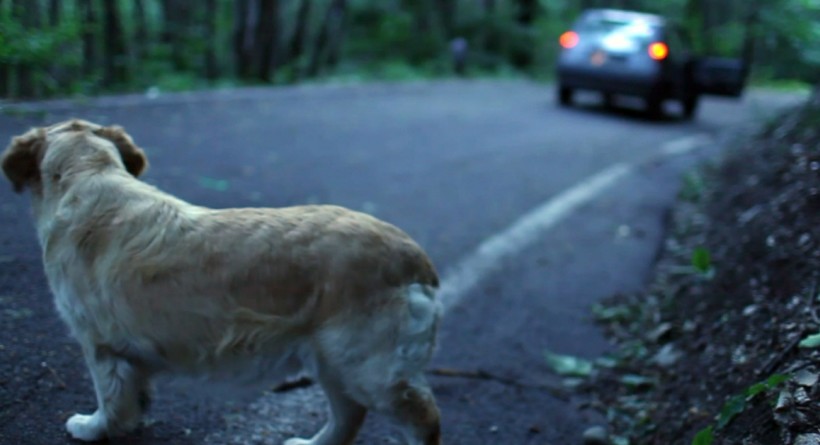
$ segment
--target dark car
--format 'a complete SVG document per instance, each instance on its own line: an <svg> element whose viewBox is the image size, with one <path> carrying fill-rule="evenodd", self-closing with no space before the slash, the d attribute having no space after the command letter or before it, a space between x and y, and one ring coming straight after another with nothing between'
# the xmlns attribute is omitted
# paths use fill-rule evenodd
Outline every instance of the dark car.
<svg viewBox="0 0 820 445"><path fill-rule="evenodd" d="M583 12L571 29L560 36L559 42L562 48L557 65L557 93L560 104L570 105L576 90L592 90L601 92L605 105L611 105L614 95L638 96L644 99L647 113L652 116L662 115L664 102L669 99L680 100L683 116L690 118L695 115L701 94L712 94L737 97L743 92L747 71L744 63L740 60L697 56L693 52L682 29L661 16L638 12L609 9L594 9Z"/></svg>

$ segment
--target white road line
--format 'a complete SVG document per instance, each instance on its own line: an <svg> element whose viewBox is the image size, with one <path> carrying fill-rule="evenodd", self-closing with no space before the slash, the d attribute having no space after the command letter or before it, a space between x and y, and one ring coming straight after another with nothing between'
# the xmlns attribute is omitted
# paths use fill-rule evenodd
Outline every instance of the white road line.
<svg viewBox="0 0 820 445"><path fill-rule="evenodd" d="M660 151L659 149L660 154L668 156L681 155L690 152L696 148L712 142L712 137L707 134L701 133L668 142L661 146Z"/></svg>
<svg viewBox="0 0 820 445"><path fill-rule="evenodd" d="M445 311L457 305L482 278L497 268L503 259L519 252L536 240L542 233L556 224L578 207L588 202L600 192L631 171L627 164L616 164L570 188L538 206L521 217L505 230L486 239L474 252L463 259L452 269L445 274L438 294Z"/></svg>
<svg viewBox="0 0 820 445"><path fill-rule="evenodd" d="M475 251L465 257L444 274L438 295L445 311L457 306L481 280L499 267L503 259L518 253L538 239L543 233L554 226L578 208L590 201L610 186L631 172L634 167L619 162L549 199L522 216L506 229L490 237L480 244ZM711 138L703 133L664 143L659 151L662 156L673 156L687 153L709 142Z"/></svg>

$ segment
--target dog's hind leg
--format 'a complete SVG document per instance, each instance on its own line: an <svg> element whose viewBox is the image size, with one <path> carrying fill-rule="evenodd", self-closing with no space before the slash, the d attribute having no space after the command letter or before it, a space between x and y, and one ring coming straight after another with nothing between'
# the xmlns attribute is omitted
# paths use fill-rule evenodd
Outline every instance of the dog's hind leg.
<svg viewBox="0 0 820 445"><path fill-rule="evenodd" d="M441 445L439 412L433 394L423 376L424 370L433 351L440 309L432 296L432 291L416 284L403 288L393 289L385 299L389 303L358 320L330 326L323 330L318 337L323 361L329 365L345 394L370 410L386 414L398 424L408 445ZM295 442L287 445L299 445L303 442Z"/></svg>
<svg viewBox="0 0 820 445"><path fill-rule="evenodd" d="M310 439L293 438L285 441L283 445L352 445L365 417L367 410L347 395L340 381L327 369L323 369L320 363L317 378L327 398L330 410L328 421L318 433Z"/></svg>
<svg viewBox="0 0 820 445"><path fill-rule="evenodd" d="M84 354L92 378L97 399L97 409L92 415L75 414L68 419L66 427L71 436L76 439L86 441L95 441L124 434L136 428L147 405L148 399L149 374L134 363L116 355L108 347L97 347L95 348L85 348Z"/></svg>
<svg viewBox="0 0 820 445"><path fill-rule="evenodd" d="M421 375L411 381L407 380L399 382L390 389L388 396L390 401L385 413L391 417L399 426L408 445L440 445L441 441L440 422L440 414L432 393L428 385Z"/></svg>

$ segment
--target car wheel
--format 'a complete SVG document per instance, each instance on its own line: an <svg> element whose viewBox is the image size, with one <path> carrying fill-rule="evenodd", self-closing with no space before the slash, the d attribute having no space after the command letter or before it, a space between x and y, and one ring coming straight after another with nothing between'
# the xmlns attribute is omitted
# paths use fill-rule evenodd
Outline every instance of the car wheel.
<svg viewBox="0 0 820 445"><path fill-rule="evenodd" d="M614 99L613 94L609 93L602 93L602 102L604 107L609 109L614 107Z"/></svg>
<svg viewBox="0 0 820 445"><path fill-rule="evenodd" d="M564 106L568 106L572 104L573 95L573 91L571 88L564 86L558 86L558 97L560 105Z"/></svg>
<svg viewBox="0 0 820 445"><path fill-rule="evenodd" d="M645 112L647 116L651 119L660 119L663 115L663 107L664 101L663 97L657 94L653 93L644 98L645 102Z"/></svg>
<svg viewBox="0 0 820 445"><path fill-rule="evenodd" d="M699 95L696 93L690 93L685 97L681 100L681 104L683 113L683 117L687 119L692 119L696 114L699 103Z"/></svg>

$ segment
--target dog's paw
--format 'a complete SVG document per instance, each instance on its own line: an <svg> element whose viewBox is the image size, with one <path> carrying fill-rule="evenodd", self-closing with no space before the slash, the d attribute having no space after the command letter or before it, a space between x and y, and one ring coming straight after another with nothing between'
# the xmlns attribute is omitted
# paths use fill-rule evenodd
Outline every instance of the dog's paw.
<svg viewBox="0 0 820 445"><path fill-rule="evenodd" d="M68 419L66 423L66 428L70 435L75 439L83 441L99 441L107 437L104 418L98 411L90 415L75 414Z"/></svg>
<svg viewBox="0 0 820 445"><path fill-rule="evenodd" d="M287 440L282 444L285 445L312 445L315 443L311 440L300 438L292 438Z"/></svg>

